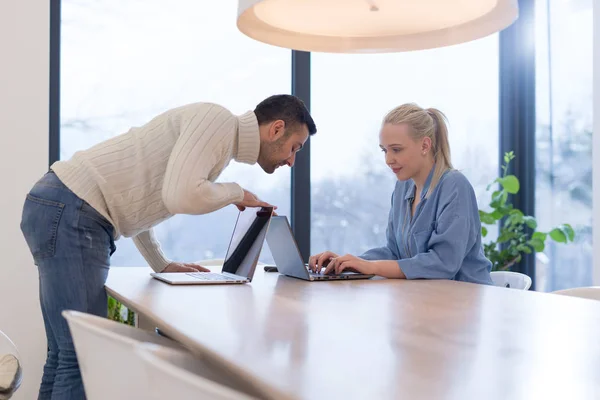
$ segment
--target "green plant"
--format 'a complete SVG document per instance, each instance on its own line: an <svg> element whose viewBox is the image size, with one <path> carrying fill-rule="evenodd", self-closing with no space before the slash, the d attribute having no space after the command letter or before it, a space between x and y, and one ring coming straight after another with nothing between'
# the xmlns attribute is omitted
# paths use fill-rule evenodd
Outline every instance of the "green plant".
<svg viewBox="0 0 600 400"><path fill-rule="evenodd" d="M520 184L517 176L507 174L509 163L516 157L512 151L504 154L504 163L502 167L502 175L489 184L486 190L490 191L491 185L500 184L500 189L493 192L490 204L491 211L478 210L482 224L482 236L487 237L488 229L483 225L497 225L499 221L503 222L499 231L498 238L484 245L485 256L492 262L492 270L507 270L520 261L523 254L529 254L534 251L539 252L544 251L546 239L549 237L557 243L567 243L574 240L575 234L573 228L568 224L563 224L552 229L548 232L537 231L537 222L534 217L525 215L508 202L509 194L517 194L520 188Z"/></svg>
<svg viewBox="0 0 600 400"><path fill-rule="evenodd" d="M134 326L134 312L128 309L121 303L112 297L108 296L108 319L129 325Z"/></svg>

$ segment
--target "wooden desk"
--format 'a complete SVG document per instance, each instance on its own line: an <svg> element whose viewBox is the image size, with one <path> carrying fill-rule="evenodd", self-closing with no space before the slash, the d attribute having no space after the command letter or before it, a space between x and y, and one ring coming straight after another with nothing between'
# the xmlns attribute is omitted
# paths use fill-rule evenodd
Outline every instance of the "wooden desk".
<svg viewBox="0 0 600 400"><path fill-rule="evenodd" d="M326 399L600 399L600 302L562 296L447 281L413 281L387 280L340 282L307 282L257 270L253 284L176 287L151 279L148 268L112 268L106 285L109 293L129 307L151 319L156 326L194 351L210 354L226 364L275 389L274 398Z"/></svg>

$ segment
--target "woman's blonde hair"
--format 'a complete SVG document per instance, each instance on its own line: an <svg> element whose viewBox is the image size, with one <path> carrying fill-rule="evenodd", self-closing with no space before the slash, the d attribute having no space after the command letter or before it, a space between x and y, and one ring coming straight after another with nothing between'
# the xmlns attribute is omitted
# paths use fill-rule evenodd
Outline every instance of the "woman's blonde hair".
<svg viewBox="0 0 600 400"><path fill-rule="evenodd" d="M448 138L447 118L442 112L434 108L424 109L413 103L408 103L397 107L390 111L385 117L383 123L396 125L403 124L407 124L411 129L413 139L417 140L427 137L431 138L433 155L435 163L435 169L426 198L431 193L445 172L452 169L450 149Z"/></svg>

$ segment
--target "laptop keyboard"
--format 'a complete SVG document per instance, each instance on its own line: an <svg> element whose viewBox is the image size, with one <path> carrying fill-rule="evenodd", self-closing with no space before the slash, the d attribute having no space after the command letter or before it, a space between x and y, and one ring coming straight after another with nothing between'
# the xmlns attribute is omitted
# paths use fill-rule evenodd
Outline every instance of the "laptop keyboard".
<svg viewBox="0 0 600 400"><path fill-rule="evenodd" d="M208 272L193 272L191 273L187 273L187 275L191 276L198 279L208 281L230 281L235 280L230 277L221 274Z"/></svg>

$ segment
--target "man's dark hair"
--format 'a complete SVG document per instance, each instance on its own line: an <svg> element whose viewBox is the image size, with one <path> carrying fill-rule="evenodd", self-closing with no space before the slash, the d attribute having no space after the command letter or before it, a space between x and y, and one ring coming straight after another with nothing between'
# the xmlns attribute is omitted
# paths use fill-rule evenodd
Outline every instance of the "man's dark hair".
<svg viewBox="0 0 600 400"><path fill-rule="evenodd" d="M310 114L303 101L297 97L290 95L273 95L264 100L257 105L254 112L260 125L272 122L278 120L284 120L287 129L293 130L299 125L306 125L310 136L316 134L316 126Z"/></svg>

